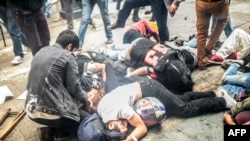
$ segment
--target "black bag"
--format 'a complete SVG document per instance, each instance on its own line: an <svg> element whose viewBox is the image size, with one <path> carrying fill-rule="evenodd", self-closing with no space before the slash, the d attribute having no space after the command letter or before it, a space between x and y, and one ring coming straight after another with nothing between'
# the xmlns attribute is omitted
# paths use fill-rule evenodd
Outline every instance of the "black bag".
<svg viewBox="0 0 250 141"><path fill-rule="evenodd" d="M117 140L122 140L126 138L127 136L128 135L124 134L118 132L106 130L99 115L97 113L93 113L95 114L90 115L87 117L81 122L77 132L78 138L79 141L102 141Z"/></svg>
<svg viewBox="0 0 250 141"><path fill-rule="evenodd" d="M191 72L187 66L183 61L179 60L170 60L166 65L166 73L167 77L166 84L169 89L174 91L178 93L182 93L188 91L192 91L194 84L191 77Z"/></svg>

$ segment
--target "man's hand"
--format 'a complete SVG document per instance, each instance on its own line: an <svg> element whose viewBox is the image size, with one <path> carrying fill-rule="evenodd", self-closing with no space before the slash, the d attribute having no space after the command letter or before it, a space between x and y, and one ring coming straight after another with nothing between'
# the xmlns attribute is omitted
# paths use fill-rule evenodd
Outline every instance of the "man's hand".
<svg viewBox="0 0 250 141"><path fill-rule="evenodd" d="M176 12L178 8L178 6L173 3L174 4L170 4L172 5L169 7L169 12Z"/></svg>

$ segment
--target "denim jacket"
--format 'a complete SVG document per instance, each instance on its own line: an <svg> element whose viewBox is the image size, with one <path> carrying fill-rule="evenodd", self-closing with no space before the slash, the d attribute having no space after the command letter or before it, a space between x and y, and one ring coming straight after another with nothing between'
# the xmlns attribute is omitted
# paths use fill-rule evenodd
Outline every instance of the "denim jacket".
<svg viewBox="0 0 250 141"><path fill-rule="evenodd" d="M73 53L63 49L61 45L55 43L55 45L42 48L34 57L32 61L31 67L28 78L28 82L27 87L28 93L25 104L25 108L30 112L36 111L58 116L75 120L76 121L80 121L80 116L79 111L77 105L75 101L78 100L82 103L86 105L86 101L84 97L86 94L81 87L79 73L77 64Z"/></svg>

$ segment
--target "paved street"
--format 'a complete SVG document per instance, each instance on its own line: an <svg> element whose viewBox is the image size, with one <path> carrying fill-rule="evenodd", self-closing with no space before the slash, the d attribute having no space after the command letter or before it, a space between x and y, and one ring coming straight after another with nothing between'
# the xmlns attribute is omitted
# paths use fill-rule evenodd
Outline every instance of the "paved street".
<svg viewBox="0 0 250 141"><path fill-rule="evenodd" d="M148 135L141 140L144 141L223 141L223 127L222 116L223 112L220 113L210 114L189 118L181 119L183 118L168 118L159 126L149 129ZM1 37L0 38L0 86L7 85L13 94L14 96L3 104L0 105L0 114L3 109L11 108L14 111L19 111L23 109L24 105L24 101L16 98L25 91L29 69L32 58L31 53L25 55L24 62L17 66L12 66L11 61L14 57L12 43L7 32L5 35L7 44L6 48ZM195 4L195 0L187 0L181 4L175 16L168 18L168 23L171 36L176 35L181 39L188 40L189 35L195 34L196 30L195 21L196 23ZM203 91L217 88L221 83L221 77L224 71L220 66L211 66L202 71L198 70L195 70L192 75L194 82L196 83L194 91ZM90 27L89 28L86 35L83 50L96 50L101 47L106 47L106 39L103 24L97 4L92 16L94 20L98 25L95 30ZM232 0L230 7L230 14L234 28L240 28L250 33L250 0ZM32 122L26 115L3 141L39 141L37 128L42 126ZM49 21L49 26L51 34L51 44L53 44L57 36L66 26L66 21L63 19L55 22ZM126 27L113 30L114 43L122 43L122 38L123 34L133 22L132 21L132 14L126 22ZM111 21L114 22L118 13L115 9L116 3L111 0L109 0L109 6ZM152 15L144 15L145 10L150 9L150 7L145 7L145 9L140 9L140 19L150 19ZM0 126L0 134L6 126L15 118L13 117L8 117L6 121ZM74 20L75 27L74 30L77 34L80 22L80 18ZM219 40L222 41L226 38L223 32Z"/></svg>

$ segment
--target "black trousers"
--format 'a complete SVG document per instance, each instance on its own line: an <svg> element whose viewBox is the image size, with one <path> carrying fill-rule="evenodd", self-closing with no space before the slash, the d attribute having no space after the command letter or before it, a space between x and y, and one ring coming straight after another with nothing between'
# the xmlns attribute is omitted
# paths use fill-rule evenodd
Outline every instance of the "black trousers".
<svg viewBox="0 0 250 141"><path fill-rule="evenodd" d="M126 31L123 37L123 43L126 44L131 44L131 42L138 38L145 38L140 32L133 29L130 29Z"/></svg>
<svg viewBox="0 0 250 141"><path fill-rule="evenodd" d="M129 16L133 8L137 8L145 6L150 5L150 1L148 0L125 0L123 6L121 10L119 11L118 16L116 23L118 27L124 27L127 19Z"/></svg>
<svg viewBox="0 0 250 141"><path fill-rule="evenodd" d="M42 47L47 46L49 45L50 39L50 35L49 28L47 22L47 21L43 12L40 8L39 10L30 12L25 14L23 11L19 10L15 11L16 10L12 10L12 14L15 19L20 27L22 31L25 35L27 39L28 43L28 47L30 47L33 57Z"/></svg>
<svg viewBox="0 0 250 141"><path fill-rule="evenodd" d="M166 109L167 116L171 116L188 117L195 116L206 113L214 112L218 112L224 110L225 110L226 102L224 98L220 97L216 97L215 93L213 91L199 92L185 92L181 95L177 95L173 93L167 89L160 83L154 79L150 79L146 77L136 77L136 80L140 83L143 97L155 97L159 99L164 105Z"/></svg>

